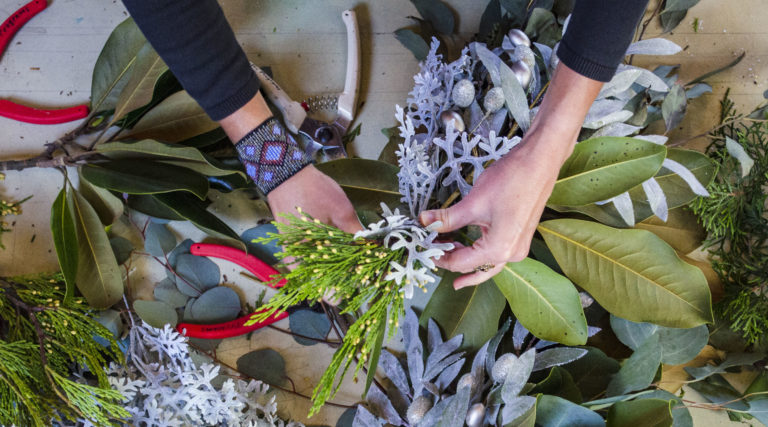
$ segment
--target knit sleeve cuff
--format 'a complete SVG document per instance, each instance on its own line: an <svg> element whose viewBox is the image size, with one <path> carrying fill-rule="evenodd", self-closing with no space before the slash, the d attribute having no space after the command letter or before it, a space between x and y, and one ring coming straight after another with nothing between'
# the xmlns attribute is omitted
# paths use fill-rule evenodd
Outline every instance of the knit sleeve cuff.
<svg viewBox="0 0 768 427"><path fill-rule="evenodd" d="M607 82L611 80L619 65L612 66L608 66L594 62L587 58L577 53L569 47L565 37L560 43L556 53L560 61L574 71L581 75L591 79L603 82Z"/></svg>

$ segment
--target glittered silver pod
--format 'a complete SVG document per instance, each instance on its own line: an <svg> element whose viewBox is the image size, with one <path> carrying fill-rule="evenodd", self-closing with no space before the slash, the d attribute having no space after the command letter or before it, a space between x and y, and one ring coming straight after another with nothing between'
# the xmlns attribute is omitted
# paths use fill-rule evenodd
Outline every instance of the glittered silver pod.
<svg viewBox="0 0 768 427"><path fill-rule="evenodd" d="M532 77L532 73L530 68L522 61L517 61L512 64L510 68L513 72L517 78L523 89L527 89L527 88L531 81Z"/></svg>
<svg viewBox="0 0 768 427"><path fill-rule="evenodd" d="M465 421L468 427L478 427L482 425L485 414L485 406L481 403L476 403L468 410Z"/></svg>
<svg viewBox="0 0 768 427"><path fill-rule="evenodd" d="M475 94L475 90L474 85L471 80L467 79L463 79L457 82L456 82L452 90L452 99L455 105L463 108L471 105L474 100Z"/></svg>
<svg viewBox="0 0 768 427"><path fill-rule="evenodd" d="M440 118L443 129L447 128L449 122L453 122L453 126L456 131L461 132L465 131L465 125L463 119L460 114L456 111L450 110L446 110L441 113Z"/></svg>
<svg viewBox="0 0 768 427"><path fill-rule="evenodd" d="M522 30L518 29L513 29L509 31L508 36L511 42L516 46L524 45L530 47L531 43L529 38Z"/></svg>
<svg viewBox="0 0 768 427"><path fill-rule="evenodd" d="M494 113L500 109L504 105L505 99L504 94L502 89L498 87L494 87L487 92L484 98L483 105L486 113Z"/></svg>

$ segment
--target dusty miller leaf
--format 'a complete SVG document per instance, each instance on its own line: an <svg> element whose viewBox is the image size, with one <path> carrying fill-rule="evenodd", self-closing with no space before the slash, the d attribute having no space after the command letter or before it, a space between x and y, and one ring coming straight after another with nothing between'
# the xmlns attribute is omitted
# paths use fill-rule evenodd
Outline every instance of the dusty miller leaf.
<svg viewBox="0 0 768 427"><path fill-rule="evenodd" d="M687 105L687 100L684 87L680 84L676 84L671 89L665 98L662 104L662 113L665 123L667 131L669 131L677 127L682 120L685 114Z"/></svg>

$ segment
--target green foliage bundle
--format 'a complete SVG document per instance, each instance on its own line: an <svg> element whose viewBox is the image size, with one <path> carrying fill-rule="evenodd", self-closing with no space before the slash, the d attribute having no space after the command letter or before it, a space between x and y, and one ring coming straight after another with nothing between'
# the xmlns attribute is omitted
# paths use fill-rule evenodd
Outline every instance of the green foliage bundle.
<svg viewBox="0 0 768 427"><path fill-rule="evenodd" d="M768 163L768 125L764 117L760 117L760 108L747 117L737 115L727 95L722 101L721 127L713 133L713 139L706 152L718 162L719 170L709 189L711 197L698 199L690 205L709 235L704 245L711 251L712 265L724 285L724 297L716 306L719 313L729 322L732 329L740 333L750 343L762 342L768 329L768 262Z"/></svg>
<svg viewBox="0 0 768 427"><path fill-rule="evenodd" d="M91 308L81 299L65 300L62 276L57 274L32 277L0 278L0 381L0 425L39 426L50 425L52 421L86 419L98 425L112 425L129 414L120 406L121 394L110 387L103 367L110 361L122 362L123 356L110 332L91 317ZM94 376L95 386L79 381L75 376L84 372Z"/></svg>

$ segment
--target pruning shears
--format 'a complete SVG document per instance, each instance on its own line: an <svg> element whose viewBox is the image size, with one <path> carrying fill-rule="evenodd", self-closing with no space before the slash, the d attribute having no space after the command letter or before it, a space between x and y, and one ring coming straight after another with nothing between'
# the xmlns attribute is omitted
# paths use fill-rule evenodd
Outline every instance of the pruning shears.
<svg viewBox="0 0 768 427"><path fill-rule="evenodd" d="M311 97L300 103L292 100L269 75L255 65L251 64L259 79L266 95L281 112L288 130L305 138L305 151L312 157L319 155L329 160L346 157L347 155L342 139L353 120L359 88L360 62L360 44L355 11L347 10L342 13L347 33L347 59L344 91L338 95L324 95ZM322 110L335 110L335 119L329 122L314 119L308 115Z"/></svg>
<svg viewBox="0 0 768 427"><path fill-rule="evenodd" d="M89 113L88 107L84 105L60 109L38 109L26 106L7 100L0 99L0 116L23 122L35 124L57 124L69 122L87 117ZM0 58L13 37L27 22L43 10L47 8L48 4L46 0L32 0L12 14L0 26Z"/></svg>
<svg viewBox="0 0 768 427"><path fill-rule="evenodd" d="M301 306L290 307L285 311L279 312L260 322L251 322L253 317L264 312L264 310L258 310L250 314L231 321L215 324L201 324L179 323L176 327L177 331L183 335L196 338L215 339L232 337L242 335L267 326L288 317L291 312ZM190 251L193 255L217 258L232 262L244 268L270 287L277 289L282 287L287 283L284 278L276 282L273 281L274 277L280 274L277 270L252 254L248 254L241 250L226 246L214 244L197 243L192 245Z"/></svg>

